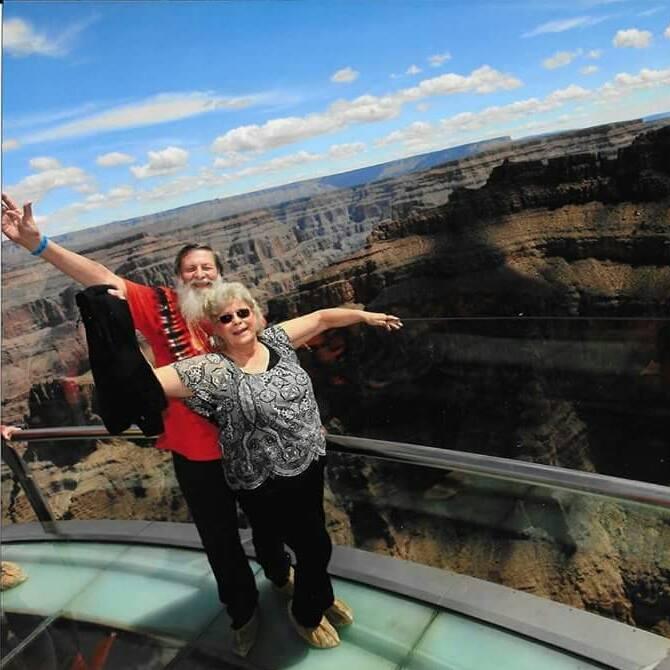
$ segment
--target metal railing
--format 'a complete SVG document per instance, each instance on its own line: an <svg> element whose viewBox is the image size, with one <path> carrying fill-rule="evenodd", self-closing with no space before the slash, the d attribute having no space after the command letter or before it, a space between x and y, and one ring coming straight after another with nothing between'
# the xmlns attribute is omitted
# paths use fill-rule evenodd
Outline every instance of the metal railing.
<svg viewBox="0 0 670 670"><path fill-rule="evenodd" d="M336 435L327 435L329 443L336 446L335 451L384 459L427 467L476 474L525 484L545 486L570 491L662 507L670 509L670 487L612 476L517 460L405 443Z"/></svg>
<svg viewBox="0 0 670 670"><path fill-rule="evenodd" d="M356 437L327 434L329 451L415 465L435 469L452 470L530 485L549 487L582 494L592 495L670 509L670 487L605 475L510 459L425 446ZM111 434L102 426L79 426L20 430L12 436L12 441L25 441L34 442L47 441L122 438L137 440L150 440L138 429L131 429L121 434ZM22 487L39 521L52 527L55 517L30 474L29 468L9 442L2 439L2 458Z"/></svg>

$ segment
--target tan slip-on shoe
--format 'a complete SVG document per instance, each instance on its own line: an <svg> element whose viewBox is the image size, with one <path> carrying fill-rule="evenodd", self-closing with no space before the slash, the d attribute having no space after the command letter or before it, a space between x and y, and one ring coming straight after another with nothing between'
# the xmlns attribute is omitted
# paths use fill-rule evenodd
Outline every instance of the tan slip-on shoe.
<svg viewBox="0 0 670 670"><path fill-rule="evenodd" d="M15 563L7 561L2 561L0 565L0 589L2 591L13 588L24 582L27 578L27 576L19 565Z"/></svg>
<svg viewBox="0 0 670 670"><path fill-rule="evenodd" d="M256 608L250 620L240 628L231 630L233 634L232 649L233 653L241 657L246 657L253 646L256 639L259 626L259 610Z"/></svg>
<svg viewBox="0 0 670 670"><path fill-rule="evenodd" d="M333 603L324 613L325 616L332 625L336 627L348 626L352 624L354 620L353 610L343 601L336 598Z"/></svg>
<svg viewBox="0 0 670 670"><path fill-rule="evenodd" d="M298 634L309 644L313 647L323 649L334 648L340 644L340 639L337 632L324 616L318 626L311 628L304 627L297 622L292 614L291 607L292 602L288 602L288 611L289 619Z"/></svg>

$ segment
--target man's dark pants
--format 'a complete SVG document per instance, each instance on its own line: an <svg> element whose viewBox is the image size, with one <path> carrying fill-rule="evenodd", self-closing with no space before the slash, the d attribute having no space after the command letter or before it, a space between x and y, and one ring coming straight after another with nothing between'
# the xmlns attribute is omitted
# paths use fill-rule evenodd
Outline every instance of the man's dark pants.
<svg viewBox="0 0 670 670"><path fill-rule="evenodd" d="M205 551L217 583L220 601L224 603L234 628L238 628L248 622L257 606L258 594L253 572L240 542L235 498L224 477L221 460L193 461L173 452L173 461L176 477L200 536ZM254 546L261 549L262 556L257 556L266 576L277 585L283 585L287 579L290 560L278 535L276 527L265 527L254 530Z"/></svg>

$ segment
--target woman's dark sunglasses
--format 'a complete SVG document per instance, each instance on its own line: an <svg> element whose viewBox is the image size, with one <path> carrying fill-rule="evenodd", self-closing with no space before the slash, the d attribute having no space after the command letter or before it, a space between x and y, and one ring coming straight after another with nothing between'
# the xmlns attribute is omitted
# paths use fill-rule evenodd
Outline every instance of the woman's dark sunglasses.
<svg viewBox="0 0 670 670"><path fill-rule="evenodd" d="M233 313L227 313L219 316L219 321L223 324L228 324L232 322L234 315L236 316L241 319L245 319L249 317L252 311L248 308L242 308L235 311L233 316Z"/></svg>

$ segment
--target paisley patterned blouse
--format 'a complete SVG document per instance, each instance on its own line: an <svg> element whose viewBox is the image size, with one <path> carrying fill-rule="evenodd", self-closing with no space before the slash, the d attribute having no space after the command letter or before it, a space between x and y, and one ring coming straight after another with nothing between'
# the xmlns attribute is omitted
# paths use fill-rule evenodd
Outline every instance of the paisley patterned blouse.
<svg viewBox="0 0 670 670"><path fill-rule="evenodd" d="M203 355L177 362L173 364L183 384L195 393L185 401L191 409L215 422L219 427L219 444L222 450L224 472L231 489L255 489L272 476L290 477L300 474L318 457L325 454L325 439L321 432L321 422L310 378L300 365L296 354L285 331L279 325L263 330L258 339L279 356L278 362L265 372L250 374L243 371L224 355L215 353Z"/></svg>

